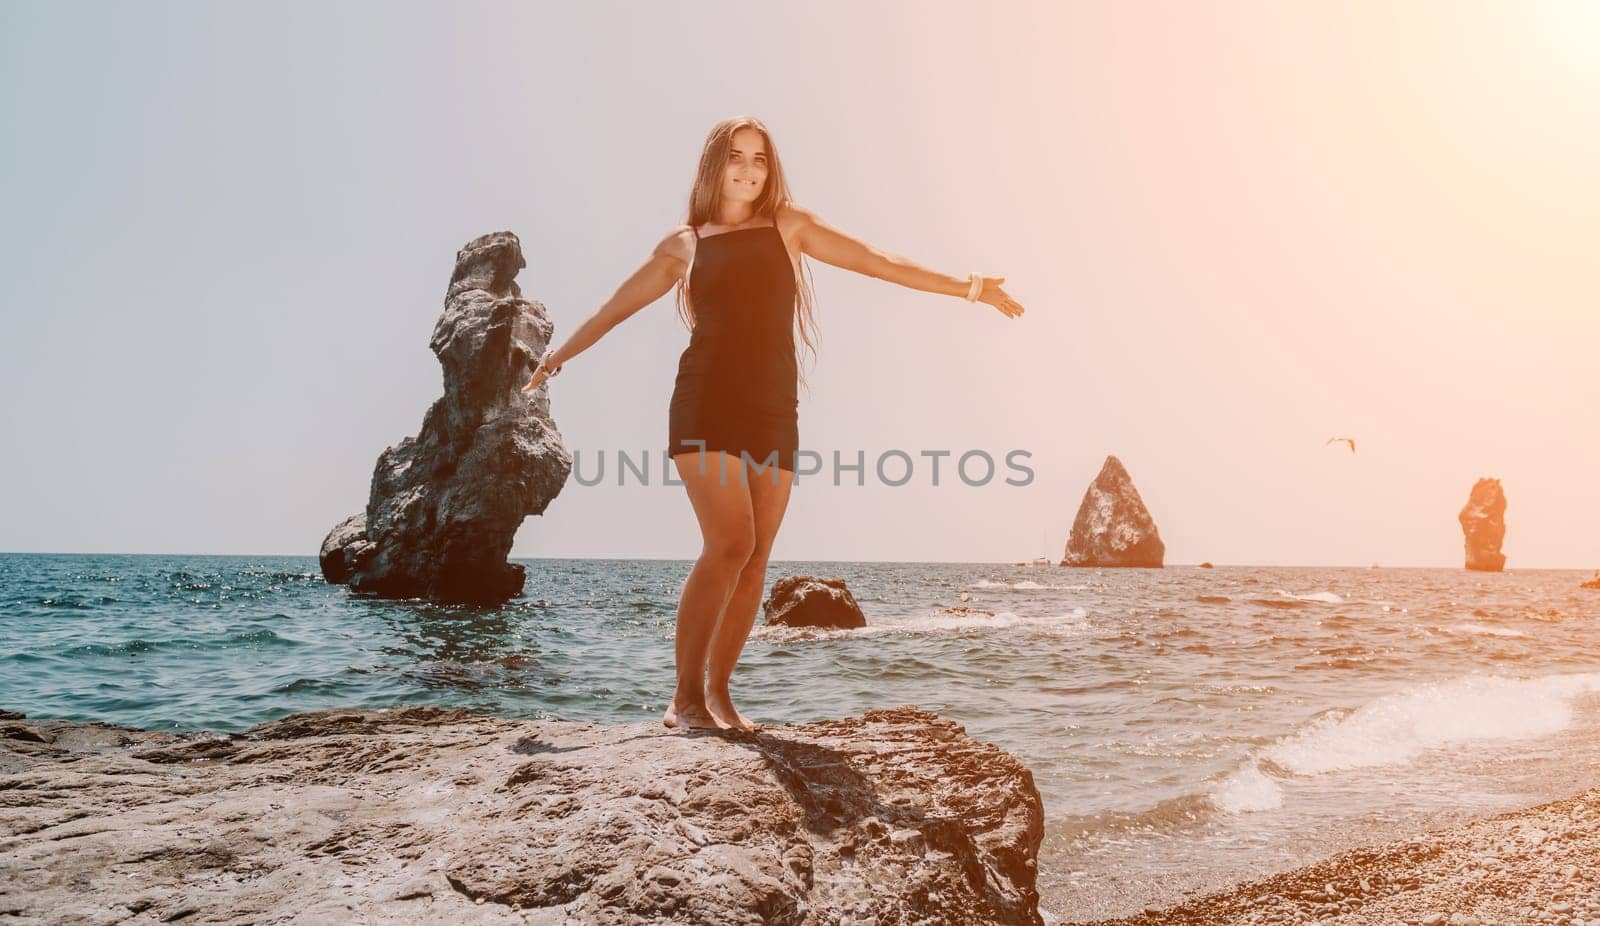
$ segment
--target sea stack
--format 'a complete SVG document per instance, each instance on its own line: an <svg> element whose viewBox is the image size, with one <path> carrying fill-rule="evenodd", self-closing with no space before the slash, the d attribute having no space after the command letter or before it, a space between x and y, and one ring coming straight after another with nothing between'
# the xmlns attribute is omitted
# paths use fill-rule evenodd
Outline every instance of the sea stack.
<svg viewBox="0 0 1600 926"><path fill-rule="evenodd" d="M1125 468L1115 455L1107 457L1101 470L1086 490L1072 526L1062 566L1134 567L1163 567L1164 546L1155 524Z"/></svg>
<svg viewBox="0 0 1600 926"><path fill-rule="evenodd" d="M516 235L504 230L474 239L458 252L442 311L429 342L443 369L444 394L426 412L419 433L383 451L377 459L366 509L336 525L322 543L320 562L325 579L382 597L422 597L444 603L496 605L522 593L524 567L506 562L516 531L526 516L541 514L567 480L573 462L551 417L547 391L522 392L538 359L549 343L554 329L543 305L524 299L514 277L526 264Z"/></svg>
<svg viewBox="0 0 1600 926"><path fill-rule="evenodd" d="M1504 516L1506 501L1499 479L1481 478L1474 484L1467 502L1458 516L1465 538L1465 568L1469 570L1498 572L1504 568L1506 558L1500 550L1505 531Z"/></svg>

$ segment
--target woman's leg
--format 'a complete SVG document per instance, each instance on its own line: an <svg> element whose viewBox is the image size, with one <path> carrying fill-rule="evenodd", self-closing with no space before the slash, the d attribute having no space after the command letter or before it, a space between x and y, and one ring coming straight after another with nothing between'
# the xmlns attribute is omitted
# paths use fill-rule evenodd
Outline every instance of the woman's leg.
<svg viewBox="0 0 1600 926"><path fill-rule="evenodd" d="M730 678L756 617L764 588L769 555L785 512L793 480L793 471L769 467L760 473L746 465L755 534L754 547L741 570L732 594L712 635L706 686L707 707L715 718L730 726L753 730L754 725L733 706L729 690Z"/></svg>
<svg viewBox="0 0 1600 926"><path fill-rule="evenodd" d="M673 700L662 720L668 726L716 728L720 726L707 709L704 677L710 638L719 616L733 591L740 572L755 547L755 526L749 488L741 477L742 462L719 451L694 451L673 455L674 464L686 488L703 536L703 548L685 583L676 616L675 651L677 679Z"/></svg>

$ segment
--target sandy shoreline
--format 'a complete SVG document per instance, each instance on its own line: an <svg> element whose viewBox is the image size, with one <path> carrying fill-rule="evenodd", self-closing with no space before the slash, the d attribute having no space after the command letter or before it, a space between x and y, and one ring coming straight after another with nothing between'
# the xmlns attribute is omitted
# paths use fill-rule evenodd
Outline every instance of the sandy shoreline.
<svg viewBox="0 0 1600 926"><path fill-rule="evenodd" d="M1475 820L1461 825L1371 847L1348 850L1320 862L1236 886L1173 906L1117 919L1077 922L1084 926L1178 926L1317 923L1344 926L1497 926L1501 924L1558 924L1564 926L1600 924L1600 787L1578 795Z"/></svg>

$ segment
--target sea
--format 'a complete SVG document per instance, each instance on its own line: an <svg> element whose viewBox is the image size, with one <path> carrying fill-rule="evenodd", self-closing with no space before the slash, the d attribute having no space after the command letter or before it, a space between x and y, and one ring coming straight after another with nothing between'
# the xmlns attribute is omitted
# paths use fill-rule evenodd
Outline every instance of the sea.
<svg viewBox="0 0 1600 926"><path fill-rule="evenodd" d="M736 704L758 723L804 722L910 703L938 713L1015 755L1032 770L1047 815L1038 875L1046 921L1064 923L1128 914L1363 846L1574 793L1600 780L1600 590L1580 589L1588 571L1515 569L1493 575L1456 569L1191 566L1126 570L982 563L772 562L767 581L798 574L844 578L869 620L855 631L755 627L731 685ZM315 557L3 554L0 566L0 706L32 717L100 721L149 729L238 731L297 711L435 703L520 718L657 724L672 690L674 612L689 560L528 559L525 596L495 609L364 598L322 580Z"/></svg>

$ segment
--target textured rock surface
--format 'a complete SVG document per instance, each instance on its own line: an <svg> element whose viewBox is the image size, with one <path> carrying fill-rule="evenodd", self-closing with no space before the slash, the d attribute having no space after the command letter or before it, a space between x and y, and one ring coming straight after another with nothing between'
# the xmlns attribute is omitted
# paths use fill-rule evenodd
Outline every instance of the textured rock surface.
<svg viewBox="0 0 1600 926"><path fill-rule="evenodd" d="M1600 589L1600 572L1597 572L1595 577L1592 579L1581 583L1580 587L1587 589Z"/></svg>
<svg viewBox="0 0 1600 926"><path fill-rule="evenodd" d="M1600 919L1600 789L1581 795L1431 833L1418 838L1340 853L1325 861L1157 911L1101 922L1099 926L1266 926L1315 923L1336 926L1509 926L1513 924L1586 924Z"/></svg>
<svg viewBox="0 0 1600 926"><path fill-rule="evenodd" d="M763 611L769 624L799 627L852 628L864 627L867 623L858 603L841 578L826 579L810 576L793 576L776 579L763 606Z"/></svg>
<svg viewBox="0 0 1600 926"><path fill-rule="evenodd" d="M458 253L443 312L429 342L443 369L444 395L428 409L418 434L384 450L376 462L366 509L335 526L322 543L319 560L326 580L385 597L423 597L442 602L497 604L521 593L524 582L524 568L506 561L517 530L526 516L541 514L564 485L573 463L550 416L548 393L542 389L531 397L521 391L554 331L543 306L523 299L514 278L525 262L516 236L500 231L471 241Z"/></svg>
<svg viewBox="0 0 1600 926"><path fill-rule="evenodd" d="M1506 558L1501 551L1505 530L1504 516L1506 501L1499 479L1482 478L1475 483L1466 504L1457 516L1465 536L1465 567L1470 570L1487 571L1502 571Z"/></svg>
<svg viewBox="0 0 1600 926"><path fill-rule="evenodd" d="M499 719L456 710L413 707L388 711L331 710L299 714L234 735L178 735L59 721L0 720L0 906L13 923L100 923L120 920L255 923L293 922L834 924L839 923L1038 924L1035 858L1044 833L1041 801L1029 770L997 747L968 738L958 725L910 707L871 711L859 718L764 728L759 734L669 732L658 725L596 725Z"/></svg>
<svg viewBox="0 0 1600 926"><path fill-rule="evenodd" d="M1162 567L1164 558L1164 546L1155 524L1125 468L1115 456L1108 456L1101 470L1085 492L1073 524L1061 566Z"/></svg>

